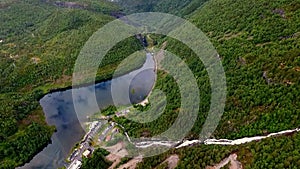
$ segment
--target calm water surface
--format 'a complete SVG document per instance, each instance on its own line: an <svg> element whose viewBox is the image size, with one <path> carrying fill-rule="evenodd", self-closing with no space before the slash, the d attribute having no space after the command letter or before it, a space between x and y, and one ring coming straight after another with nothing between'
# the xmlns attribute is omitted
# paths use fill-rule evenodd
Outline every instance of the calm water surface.
<svg viewBox="0 0 300 169"><path fill-rule="evenodd" d="M99 109L115 103L120 104L128 104L131 102L138 102L143 100L151 90L155 80L154 64L153 57L148 52L146 61L143 66L139 69L120 77L93 85L76 89L72 89L60 92L51 93L44 96L40 101L42 107L45 114L47 123L50 125L55 125L57 130L58 131L53 134L51 139L52 143L47 146L28 163L24 166L18 168L25 169L52 169L64 166L64 160L66 159L74 145L79 142L86 132L82 128L77 116L78 112L77 108L77 115L74 109L74 103L79 107L80 114L88 115L99 111ZM90 99L94 90L96 94L97 104L91 104ZM112 81L115 93L119 93L120 97L112 99ZM72 98L72 92L76 94L76 98Z"/></svg>

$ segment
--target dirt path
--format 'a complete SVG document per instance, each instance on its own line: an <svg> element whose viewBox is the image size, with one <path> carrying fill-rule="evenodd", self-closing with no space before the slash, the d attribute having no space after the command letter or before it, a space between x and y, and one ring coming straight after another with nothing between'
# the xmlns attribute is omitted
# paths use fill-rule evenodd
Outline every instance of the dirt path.
<svg viewBox="0 0 300 169"><path fill-rule="evenodd" d="M114 154L108 154L110 155L106 156L106 159L112 162L114 163L108 168L110 169L114 169L121 161L121 157Z"/></svg>
<svg viewBox="0 0 300 169"><path fill-rule="evenodd" d="M113 169L116 168L117 165L121 162L121 158L122 158L129 154L128 153L123 142L120 142L115 145L110 147L105 147L106 150L110 152L110 153L107 157L106 155L106 159L112 162L114 163L109 167L109 169Z"/></svg>
<svg viewBox="0 0 300 169"><path fill-rule="evenodd" d="M142 161L142 157L141 156L137 156L139 157L136 157L124 164L119 167L118 169L135 169L138 163Z"/></svg>
<svg viewBox="0 0 300 169"><path fill-rule="evenodd" d="M104 148L112 154L122 157L126 157L124 156L128 155L128 153L126 149L125 150L125 146L123 142L120 142L115 145L110 147L102 147Z"/></svg>
<svg viewBox="0 0 300 169"><path fill-rule="evenodd" d="M168 169L175 169L177 165L179 160L179 156L175 154L176 155L172 155L169 157L163 162L160 164L167 163L168 165Z"/></svg>
<svg viewBox="0 0 300 169"><path fill-rule="evenodd" d="M205 168L208 169L220 169L227 165L229 162L230 164L229 168L232 169L243 169L241 162L240 163L237 159L237 154L233 153L235 154L231 154L228 158L226 158L219 163L213 166L209 166Z"/></svg>

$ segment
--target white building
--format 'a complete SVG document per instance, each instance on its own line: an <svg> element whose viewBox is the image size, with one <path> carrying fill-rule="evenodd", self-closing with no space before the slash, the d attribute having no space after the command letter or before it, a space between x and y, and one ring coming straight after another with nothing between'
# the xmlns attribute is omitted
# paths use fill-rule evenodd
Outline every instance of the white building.
<svg viewBox="0 0 300 169"><path fill-rule="evenodd" d="M87 159L88 157L91 153L91 151L89 150L85 150L83 153L83 157L84 155Z"/></svg>

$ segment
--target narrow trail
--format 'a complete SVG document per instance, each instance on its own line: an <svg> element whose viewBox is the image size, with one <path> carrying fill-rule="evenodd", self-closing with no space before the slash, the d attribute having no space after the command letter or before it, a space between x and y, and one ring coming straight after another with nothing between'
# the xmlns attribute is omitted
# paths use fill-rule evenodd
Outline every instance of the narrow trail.
<svg viewBox="0 0 300 169"><path fill-rule="evenodd" d="M224 167L228 164L230 164L229 167L231 169L243 169L243 167L240 161L237 160L237 154L231 154L230 156L224 159L219 163L214 165L215 166L207 166L206 169L220 169Z"/></svg>

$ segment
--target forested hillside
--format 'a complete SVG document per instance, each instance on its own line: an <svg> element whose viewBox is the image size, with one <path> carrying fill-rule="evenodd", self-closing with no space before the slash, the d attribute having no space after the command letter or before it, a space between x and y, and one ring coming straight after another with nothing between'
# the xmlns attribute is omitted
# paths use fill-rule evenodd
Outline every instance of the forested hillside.
<svg viewBox="0 0 300 169"><path fill-rule="evenodd" d="M222 119L212 137L232 139L266 134L299 127L300 101L300 0L269 1L265 0L259 1L255 0L245 1L223 0L210 0L187 18L204 32L210 39L215 46L221 58L225 70L228 89L226 107ZM251 143L244 146L232 148L218 146L214 146L213 150L204 146L200 148L183 148L180 152L187 155L180 161L179 168L204 168L209 165L219 162L233 152L237 152L241 161L246 168L297 168L299 164L299 150L291 148L295 146L299 139L298 134L292 137L267 139L259 143ZM168 105L162 117L150 123L142 124L131 122L123 118L114 119L119 123L123 124L131 136L151 136L165 131L175 119L180 106L176 87L170 88L176 84L169 76L159 74L156 87L167 92ZM190 49L174 39L166 38L162 39L155 37L158 42L168 41L166 49L182 57L189 66L197 79L201 94L200 110L198 119L189 137L197 138L208 112L210 95L209 80L202 64ZM174 153L171 150L165 158L156 161L156 162L146 159L141 168L154 167L164 161L166 157ZM202 164L195 162L190 163L195 159L202 159ZM198 155L208 152L209 156ZM277 150L272 154L271 149ZM286 142L289 146L283 146ZM284 154L280 157L279 152Z"/></svg>
<svg viewBox="0 0 300 169"><path fill-rule="evenodd" d="M206 33L215 46L222 60L226 75L228 91L225 111L221 121L214 135L216 138L238 138L248 136L263 135L273 132L295 128L299 126L300 98L299 86L300 78L300 42L300 17L299 2L291 1L275 1L271 2L263 1L258 1L237 2L226 0L213 0L207 3L190 17L190 21L197 25L202 31ZM210 102L210 96L209 79L202 63L187 46L173 39L167 38L164 39L158 38L160 42L167 41L167 45L166 49L182 57L189 66L197 79L201 97L199 118L194 128L191 133L191 136L196 136L201 131L201 127L207 114ZM154 134L167 130L166 120L170 120L176 118L177 110L181 101L173 102L179 98L173 90L177 90L168 86L174 86L174 83L164 76L162 84L158 79L157 85L160 89L164 88L169 95L171 106L168 110L172 110L169 115L160 117L161 123L154 122L149 124L141 124L131 123L124 119L124 125L128 126L129 132L136 136L144 130ZM139 130L134 132L134 128Z"/></svg>
<svg viewBox="0 0 300 169"><path fill-rule="evenodd" d="M181 16L184 16L189 14L193 12L198 8L204 3L208 0L119 0L118 3L123 9L126 13L147 12L164 12L174 14Z"/></svg>
<svg viewBox="0 0 300 169"><path fill-rule="evenodd" d="M212 0L195 13L190 20L198 26L203 31L207 34L215 46L221 57L226 74L228 91L226 107L223 117L218 129L215 134L216 137L222 137L235 138L247 136L261 135L272 132L299 127L300 103L300 84L300 21L300 0L268 1L258 1L254 0L246 1L220 0Z"/></svg>
<svg viewBox="0 0 300 169"><path fill-rule="evenodd" d="M28 161L48 143L55 128L47 126L43 113L38 101L42 96L54 89L70 87L73 67L79 51L90 36L103 25L113 20L112 13L123 11L127 13L151 11L167 12L187 18L207 35L214 45L220 56L225 70L228 90L225 111L217 129L211 137L232 139L265 134L300 127L300 120L300 0L180 0L121 0L117 4L103 0L64 1L46 0L5 0L0 2L0 168L14 168L23 164ZM233 152L238 154L238 158L245 168L298 168L300 164L299 133L290 135L272 138L239 146L210 146L204 145L178 149L173 149L159 156L144 159L137 168L149 168L158 167L170 154L178 154L180 158L178 168L204 168L219 162ZM113 118L127 129L130 136L147 137L158 134L166 130L177 117L180 100L178 89L173 78L165 72L159 71L156 86L167 94L168 105L161 117L150 123L141 124L130 121L124 118ZM200 109L198 118L194 127L186 138L197 138L207 115L210 103L210 91L209 78L201 61L187 46L174 39L153 35L149 36L157 42L159 48L163 42L167 42L166 49L181 57L189 66L196 78L200 91ZM125 57L142 48L140 42L132 37L118 44L109 52L99 70L97 80L109 79L118 65ZM98 150L91 159L85 160L84 164L95 168L110 165L104 158L105 153Z"/></svg>
<svg viewBox="0 0 300 169"><path fill-rule="evenodd" d="M286 136L271 138L258 142L254 142L243 145L237 146L203 145L189 147L181 149L174 149L166 153L157 156L146 158L142 162L138 164L137 169L166 168L162 163L168 157L173 154L178 154L180 158L178 163L177 168L198 169L206 169L206 167L211 166L215 164L220 162L231 154L235 153L238 155L238 159L242 164L244 169L272 169L276 168L280 169L287 168L295 169L299 168L300 162L299 144L300 142L300 133L290 136Z"/></svg>
<svg viewBox="0 0 300 169"><path fill-rule="evenodd" d="M110 15L110 13L120 9L114 4L103 0L99 1L87 0L70 3L66 2L31 0L21 1L8 0L0 2L0 87L0 168L13 168L23 164L29 160L49 143L54 127L47 126L43 113L38 101L44 95L53 89L62 88L71 86L72 72L76 58L81 48L90 36L103 25L113 19ZM141 44L134 38L129 38L115 47L107 56L99 70L98 80L111 78L115 67L127 56L137 50L142 48Z"/></svg>

